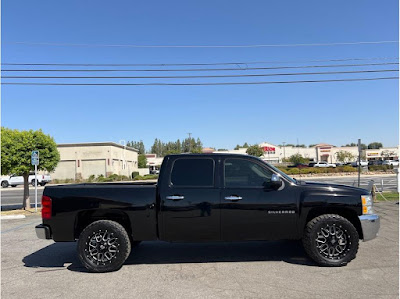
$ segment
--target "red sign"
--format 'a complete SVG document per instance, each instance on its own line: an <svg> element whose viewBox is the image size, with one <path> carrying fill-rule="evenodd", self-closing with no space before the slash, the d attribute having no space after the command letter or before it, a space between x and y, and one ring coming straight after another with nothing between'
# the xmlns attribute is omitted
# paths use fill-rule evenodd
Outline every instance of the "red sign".
<svg viewBox="0 0 400 299"><path fill-rule="evenodd" d="M263 151L266 152L275 152L275 147L271 147L265 146L264 148L263 146Z"/></svg>

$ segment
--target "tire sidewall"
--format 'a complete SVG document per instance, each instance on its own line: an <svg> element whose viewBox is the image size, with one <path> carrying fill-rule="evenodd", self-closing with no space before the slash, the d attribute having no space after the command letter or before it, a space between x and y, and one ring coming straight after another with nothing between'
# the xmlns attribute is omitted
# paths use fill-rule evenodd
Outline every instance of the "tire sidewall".
<svg viewBox="0 0 400 299"><path fill-rule="evenodd" d="M80 259L82 263L89 271L94 272L108 272L115 271L121 268L123 264L129 255L131 248L129 237L125 229L119 224L113 221L104 221L100 220L92 223L83 230L79 238L78 243L78 254ZM93 234L98 232L101 230L103 232L106 230L111 233L112 233L117 237L117 241L119 245L115 258L112 258L111 263L106 261L104 265L101 263L99 264L91 259L88 250L88 243Z"/></svg>
<svg viewBox="0 0 400 299"><path fill-rule="evenodd" d="M3 188L7 188L9 185L10 184L6 181L2 181L1 183L1 187Z"/></svg>

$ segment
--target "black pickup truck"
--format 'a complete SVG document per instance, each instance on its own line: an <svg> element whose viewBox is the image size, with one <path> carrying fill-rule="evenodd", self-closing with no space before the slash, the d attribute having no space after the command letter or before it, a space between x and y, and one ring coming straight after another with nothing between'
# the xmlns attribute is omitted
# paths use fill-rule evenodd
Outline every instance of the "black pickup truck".
<svg viewBox="0 0 400 299"><path fill-rule="evenodd" d="M121 267L131 252L131 248L143 241L161 240L172 242L240 241L289 239L302 240L306 253L320 266L343 266L356 257L360 239L367 241L376 237L380 226L380 218L373 212L373 195L366 190L347 186L298 181L286 175L274 167L253 156L230 154L185 154L165 156L157 183L105 183L50 186L45 188L42 199L42 224L36 226L36 233L39 238L61 242L78 240L78 252L80 260L87 269L94 272L114 271Z"/></svg>

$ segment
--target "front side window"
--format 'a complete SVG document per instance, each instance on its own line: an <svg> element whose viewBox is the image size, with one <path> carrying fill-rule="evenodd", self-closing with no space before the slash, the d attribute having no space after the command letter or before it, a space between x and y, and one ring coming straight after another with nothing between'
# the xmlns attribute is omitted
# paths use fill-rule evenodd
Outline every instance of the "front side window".
<svg viewBox="0 0 400 299"><path fill-rule="evenodd" d="M206 158L181 158L183 159L178 159L174 162L171 174L171 185L176 186L207 187L214 186L214 160Z"/></svg>
<svg viewBox="0 0 400 299"><path fill-rule="evenodd" d="M268 169L263 167L256 163L243 159L237 159L233 158L231 159L226 159L224 165L225 187L267 187L271 183L271 179L273 172Z"/></svg>

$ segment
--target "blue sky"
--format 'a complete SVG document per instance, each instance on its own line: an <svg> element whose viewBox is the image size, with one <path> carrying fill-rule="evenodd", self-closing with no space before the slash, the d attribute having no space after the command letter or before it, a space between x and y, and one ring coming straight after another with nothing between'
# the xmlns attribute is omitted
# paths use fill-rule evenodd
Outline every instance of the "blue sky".
<svg viewBox="0 0 400 299"><path fill-rule="evenodd" d="M324 43L398 40L398 1L140 1L33 1L3 0L2 5L2 63L205 63L243 61L305 61L323 59L398 57L398 44L355 45L316 47L224 48L147 48L22 45L14 42L87 44L188 45L234 45ZM166 141L186 138L188 132L202 140L204 145L219 148L232 148L239 143L258 143L266 140L277 145L282 142L308 144L324 142L340 145L356 141L360 137L365 143L380 141L387 146L398 145L398 80L376 81L267 85L223 86L2 86L2 126L20 129L42 129L60 143L94 141L143 140L148 149L156 137ZM179 82L254 81L282 81L312 79L330 79L361 77L361 75L351 75L280 77L256 79L186 79ZM301 65L306 63L273 63L268 66ZM395 76L396 73L362 76L362 77ZM142 79L136 82L161 82L161 79ZM49 79L41 82L61 82L66 80ZM88 78L85 82L105 82ZM299 72L303 70L286 70L283 72ZM122 82L114 79L107 82Z"/></svg>

